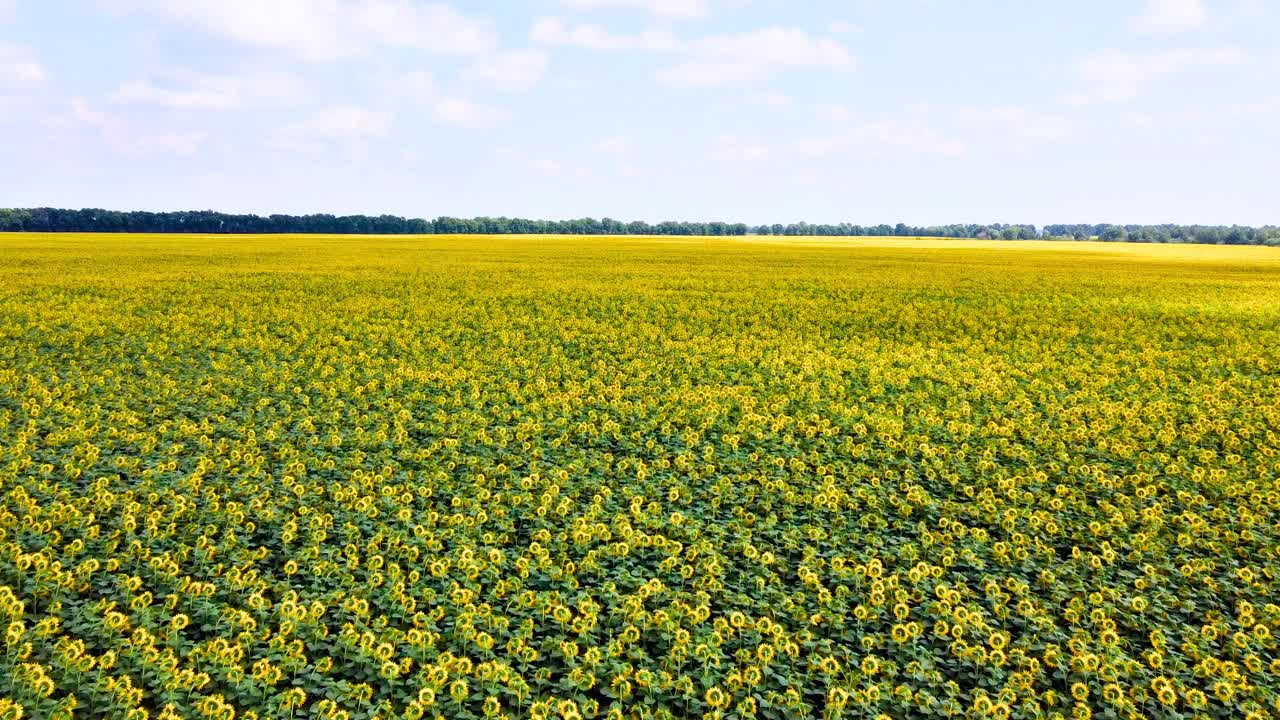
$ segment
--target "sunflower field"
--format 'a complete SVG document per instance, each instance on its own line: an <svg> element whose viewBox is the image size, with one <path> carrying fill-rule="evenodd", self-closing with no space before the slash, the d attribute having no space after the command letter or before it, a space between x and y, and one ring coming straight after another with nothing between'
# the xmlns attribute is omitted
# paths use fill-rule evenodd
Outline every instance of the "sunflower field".
<svg viewBox="0 0 1280 720"><path fill-rule="evenodd" d="M910 240L436 237L2 235L0 248L0 718L246 719L593 718L1262 718L1280 715L1280 259L1277 249Z"/></svg>

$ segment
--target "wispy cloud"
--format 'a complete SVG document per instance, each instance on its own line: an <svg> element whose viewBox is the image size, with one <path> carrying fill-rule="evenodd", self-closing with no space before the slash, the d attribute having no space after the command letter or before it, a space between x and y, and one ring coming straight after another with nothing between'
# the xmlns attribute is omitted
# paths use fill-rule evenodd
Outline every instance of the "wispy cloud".
<svg viewBox="0 0 1280 720"><path fill-rule="evenodd" d="M595 144L595 149L599 152L610 155L622 155L630 153L632 149L631 141L624 136L616 135L600 139Z"/></svg>
<svg viewBox="0 0 1280 720"><path fill-rule="evenodd" d="M523 168L545 176L553 176L558 175L564 170L564 166L560 161L550 158L534 156L520 149L507 146L501 146L494 151L494 156L509 165Z"/></svg>
<svg viewBox="0 0 1280 720"><path fill-rule="evenodd" d="M772 26L739 33L713 34L686 40L665 29L654 28L631 34L614 32L602 26L589 23L568 23L555 17L542 17L535 21L528 34L532 43L548 47L569 47L604 52L648 51L676 54L679 59L657 71L656 78L660 84L670 87L693 88L749 86L787 70L821 70L848 71L857 67L854 58L845 47L833 39L813 36L804 30L794 27Z"/></svg>
<svg viewBox="0 0 1280 720"><path fill-rule="evenodd" d="M67 104L67 112L52 118L55 125L87 128L96 134L100 142L113 152L130 157L140 157L148 155L166 155L195 156L205 145L209 137L208 131L200 129L153 131L138 131L111 113L95 108L86 98L74 97Z"/></svg>
<svg viewBox="0 0 1280 720"><path fill-rule="evenodd" d="M790 107L793 101L790 96L783 92L775 90L771 90L748 94L744 99L746 103L753 105L759 105L774 108L783 108Z"/></svg>
<svg viewBox="0 0 1280 720"><path fill-rule="evenodd" d="M1135 31L1143 33L1166 33L1187 31L1203 25L1210 13L1202 0L1146 0L1145 13L1131 19L1131 26Z"/></svg>
<svg viewBox="0 0 1280 720"><path fill-rule="evenodd" d="M426 70L418 69L407 73L384 77L376 81L375 85L385 102L398 102L429 109L433 119L440 124L467 129L485 129L497 127L509 121L512 115L508 109L476 101L464 96L444 93L433 74ZM526 77L497 76L480 72L473 66L463 73L491 83L506 82L509 90L518 90L526 87L534 79Z"/></svg>
<svg viewBox="0 0 1280 720"><path fill-rule="evenodd" d="M767 143L755 138L743 136L734 132L724 132L717 136L712 145L714 153L723 161L734 163L753 163L768 159L775 152Z"/></svg>
<svg viewBox="0 0 1280 720"><path fill-rule="evenodd" d="M817 118L822 121L840 123L847 122L850 116L848 108L842 104L836 103L822 104L817 108L816 113Z"/></svg>
<svg viewBox="0 0 1280 720"><path fill-rule="evenodd" d="M1011 139L1026 142L1055 142L1065 140L1075 134L1075 129L1070 119L1065 114L1040 111L1016 105L970 106L957 107L952 113L961 127L967 130L986 134L997 140L1004 141Z"/></svg>
<svg viewBox="0 0 1280 720"><path fill-rule="evenodd" d="M320 152L339 146L350 147L352 143L362 143L385 136L391 128L393 117L388 113L351 105L338 105L319 110L307 117L280 127L268 141L268 146L274 149L313 153Z"/></svg>
<svg viewBox="0 0 1280 720"><path fill-rule="evenodd" d="M950 136L921 123L908 121L883 120L860 125L852 129L848 136L852 149L861 153L881 154L888 150L899 149L921 154L955 157L965 154L969 144L962 139Z"/></svg>
<svg viewBox="0 0 1280 720"><path fill-rule="evenodd" d="M1197 68L1227 67L1240 65L1245 62L1247 55L1242 49L1228 47L1213 49L1178 49L1143 51L1106 50L1086 56L1077 63L1077 71L1084 89L1067 92L1062 98L1067 104L1078 105L1101 103L1119 103L1134 100L1155 78Z"/></svg>
<svg viewBox="0 0 1280 720"><path fill-rule="evenodd" d="M706 0L562 0L562 4L573 9L588 10L606 8L632 8L642 10L655 16L667 19L693 19L704 18L709 15L709 7Z"/></svg>
<svg viewBox="0 0 1280 720"><path fill-rule="evenodd" d="M542 50L532 49L500 51L480 57L464 72L468 77L484 82L501 91L508 92L525 92L535 87L544 76L550 61L548 53Z"/></svg>
<svg viewBox="0 0 1280 720"><path fill-rule="evenodd" d="M218 75L182 70L174 70L159 74L156 78L130 81L120 86L112 95L112 102L119 104L149 105L184 110L230 110L254 107L287 107L300 101L305 93L302 81L294 75L283 72L267 72L238 75Z"/></svg>
<svg viewBox="0 0 1280 720"><path fill-rule="evenodd" d="M530 40L536 44L551 47L567 47L606 52L649 51L658 52L676 50L680 44L676 36L666 29L649 29L634 34L614 33L599 25L588 23L567 23L555 17L542 17L535 21L529 32Z"/></svg>
<svg viewBox="0 0 1280 720"><path fill-rule="evenodd" d="M436 101L440 95L440 88L434 74L428 70L419 68L399 74L384 76L375 80L375 85L382 95L392 100L403 101L416 104L428 104Z"/></svg>
<svg viewBox="0 0 1280 720"><path fill-rule="evenodd" d="M882 118L842 126L825 133L799 137L779 142L728 132L719 134L711 144L712 154L721 160L742 164L767 162L780 166L799 166L820 158L843 157L877 157L903 153L951 158L962 156L968 151L969 143L963 139L936 129L917 113L908 113L900 117Z"/></svg>
<svg viewBox="0 0 1280 720"><path fill-rule="evenodd" d="M826 38L815 37L798 28L774 26L746 32L705 36L688 46L688 56L682 61L660 70L657 77L660 83L674 87L716 87L749 85L785 70L816 70L849 71L857 66L853 57L839 42Z"/></svg>
<svg viewBox="0 0 1280 720"><path fill-rule="evenodd" d="M39 62L31 51L21 46L0 43L0 88L28 88L44 84L48 78L48 74L44 66Z"/></svg>
<svg viewBox="0 0 1280 720"><path fill-rule="evenodd" d="M139 152L158 151L181 156L192 156L197 154L204 146L208 138L208 132L201 130L187 132L144 135L138 137L134 145Z"/></svg>
<svg viewBox="0 0 1280 720"><path fill-rule="evenodd" d="M504 108L476 102L466 98L449 96L441 98L435 103L434 109L437 120L448 125L472 129L488 129L504 124L510 120L510 112Z"/></svg>
<svg viewBox="0 0 1280 720"><path fill-rule="evenodd" d="M1280 97L1273 97L1268 99L1230 104L1224 108L1225 114L1237 118L1255 118L1280 115Z"/></svg>
<svg viewBox="0 0 1280 720"><path fill-rule="evenodd" d="M248 45L291 52L307 60L324 60L361 55L376 47L402 48L445 54L478 54L497 48L497 34L488 19L466 15L448 4L437 2L423 3L410 0L186 0L98 0L101 5L119 14L146 14Z"/></svg>

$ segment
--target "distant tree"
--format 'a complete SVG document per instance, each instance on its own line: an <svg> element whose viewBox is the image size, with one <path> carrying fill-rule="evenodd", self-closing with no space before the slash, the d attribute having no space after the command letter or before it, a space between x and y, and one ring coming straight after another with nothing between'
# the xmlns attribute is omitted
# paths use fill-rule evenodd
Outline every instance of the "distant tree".
<svg viewBox="0 0 1280 720"><path fill-rule="evenodd" d="M905 224L865 226L848 223L828 224L793 223L750 226L743 223L667 221L653 225L644 221L623 222L610 218L582 218L557 221L502 217L458 218L443 216L430 220L385 214L379 216L315 214L298 216L279 214L265 215L220 213L210 210L162 212L137 211L125 212L93 208L76 210L45 208L0 208L0 231L57 232L255 233L469 234L478 233L509 234L550 233L585 234L645 234L706 236L775 235L859 236L917 236L1019 240L1038 238L1174 243L1254 244L1280 245L1280 227L1173 225L1048 224L1041 230L1031 224L959 224L918 227Z"/></svg>
<svg viewBox="0 0 1280 720"><path fill-rule="evenodd" d="M1124 227L1121 226L1109 225L1099 234L1099 238L1106 241L1122 241L1128 238L1128 234Z"/></svg>

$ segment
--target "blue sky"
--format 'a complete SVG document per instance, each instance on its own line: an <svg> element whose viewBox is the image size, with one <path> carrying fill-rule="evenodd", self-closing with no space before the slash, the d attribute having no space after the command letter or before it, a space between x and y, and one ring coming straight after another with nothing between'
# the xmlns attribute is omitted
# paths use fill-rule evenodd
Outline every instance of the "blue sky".
<svg viewBox="0 0 1280 720"><path fill-rule="evenodd" d="M0 0L0 206L89 206L128 209L484 215L789 222L1087 222L1280 223L1280 2L1267 0L472 0Z"/></svg>

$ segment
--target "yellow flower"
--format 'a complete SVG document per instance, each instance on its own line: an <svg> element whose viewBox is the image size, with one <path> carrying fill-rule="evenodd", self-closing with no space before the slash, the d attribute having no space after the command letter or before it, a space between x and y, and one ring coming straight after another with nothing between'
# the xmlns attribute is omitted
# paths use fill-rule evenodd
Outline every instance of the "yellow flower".
<svg viewBox="0 0 1280 720"><path fill-rule="evenodd" d="M726 693L717 687L711 687L704 693L704 698L708 705L714 708L727 708L729 703L729 698Z"/></svg>
<svg viewBox="0 0 1280 720"><path fill-rule="evenodd" d="M834 709L839 710L845 707L849 699L849 695L846 689L838 687L832 687L828 693L828 703Z"/></svg>
<svg viewBox="0 0 1280 720"><path fill-rule="evenodd" d="M1193 688L1186 691L1184 696L1188 705L1194 709L1202 709L1207 707L1208 701L1204 693L1198 689Z"/></svg>

